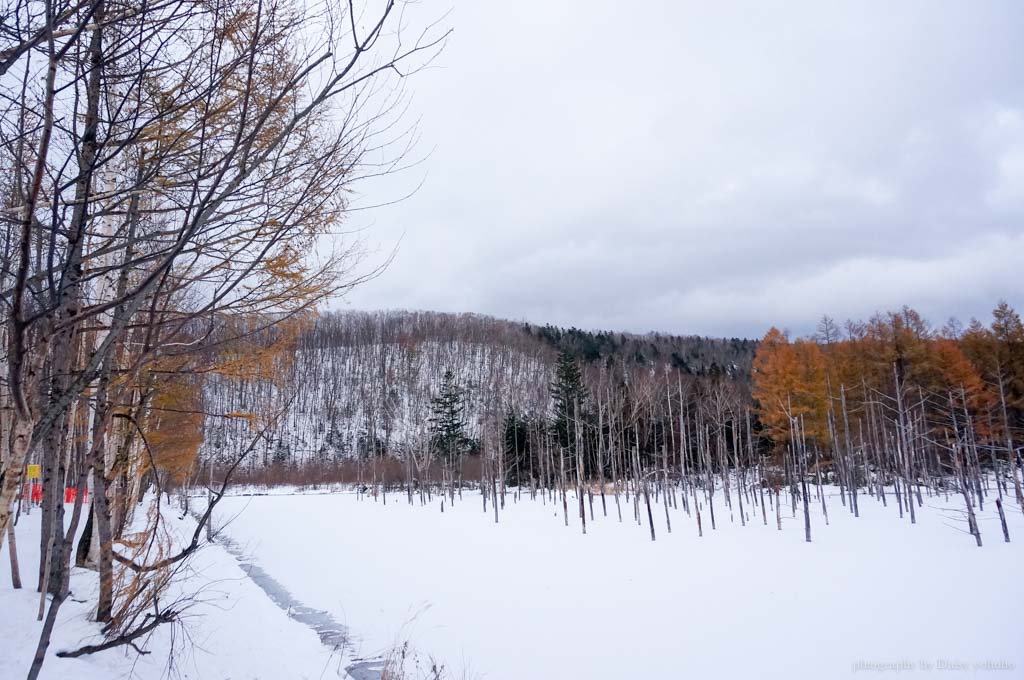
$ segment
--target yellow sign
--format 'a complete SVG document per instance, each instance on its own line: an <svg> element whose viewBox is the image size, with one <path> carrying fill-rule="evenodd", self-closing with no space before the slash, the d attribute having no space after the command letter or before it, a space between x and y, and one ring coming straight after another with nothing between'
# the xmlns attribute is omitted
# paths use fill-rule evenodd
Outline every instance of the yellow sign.
<svg viewBox="0 0 1024 680"><path fill-rule="evenodd" d="M40 479L40 465L27 465L27 479Z"/></svg>

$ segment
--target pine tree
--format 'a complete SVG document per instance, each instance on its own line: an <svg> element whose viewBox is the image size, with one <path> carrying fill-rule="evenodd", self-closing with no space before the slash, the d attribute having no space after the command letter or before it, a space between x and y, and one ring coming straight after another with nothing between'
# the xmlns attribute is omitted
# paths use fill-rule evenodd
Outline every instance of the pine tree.
<svg viewBox="0 0 1024 680"><path fill-rule="evenodd" d="M587 398L581 370L573 355L563 351L559 356L555 372L555 377L550 386L554 409L553 431L559 445L575 453L576 421L582 417L582 411Z"/></svg>
<svg viewBox="0 0 1024 680"><path fill-rule="evenodd" d="M289 446L284 438L279 438L276 443L272 458L272 464L280 466L289 463L292 459L292 454Z"/></svg>
<svg viewBox="0 0 1024 680"><path fill-rule="evenodd" d="M993 311L993 321L991 327L992 335L996 343L996 351L995 358L999 375L997 379L1003 382L1010 425L1018 427L1024 424L1024 324L1017 312L1002 300Z"/></svg>
<svg viewBox="0 0 1024 680"><path fill-rule="evenodd" d="M529 480L530 459L531 455L529 436L529 422L510 408L507 413L503 425L503 450L505 458L504 466L508 483L515 486L520 486Z"/></svg>
<svg viewBox="0 0 1024 680"><path fill-rule="evenodd" d="M464 418L465 403L463 390L457 385L453 371L449 369L444 374L439 394L431 400L432 416L429 418L432 450L451 464L469 449L471 443L466 433L466 424Z"/></svg>

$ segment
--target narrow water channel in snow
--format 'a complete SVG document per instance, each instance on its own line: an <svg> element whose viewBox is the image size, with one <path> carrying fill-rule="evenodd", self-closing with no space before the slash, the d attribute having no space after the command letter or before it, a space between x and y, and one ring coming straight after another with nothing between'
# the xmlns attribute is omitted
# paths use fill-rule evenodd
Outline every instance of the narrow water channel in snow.
<svg viewBox="0 0 1024 680"><path fill-rule="evenodd" d="M336 652L352 648L352 637L347 627L337 622L329 612L308 606L298 600L280 583L255 562L239 545L223 532L215 534L214 541L234 557L248 577L281 609L291 618L309 627L316 632L323 644ZM384 660L379 657L374 658L356 658L345 670L353 680L381 680L384 668ZM198 514L192 514L198 520Z"/></svg>

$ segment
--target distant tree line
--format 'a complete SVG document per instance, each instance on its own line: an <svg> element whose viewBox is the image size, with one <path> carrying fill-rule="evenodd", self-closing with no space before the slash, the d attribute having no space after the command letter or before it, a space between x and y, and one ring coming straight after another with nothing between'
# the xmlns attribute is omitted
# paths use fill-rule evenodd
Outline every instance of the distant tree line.
<svg viewBox="0 0 1024 680"><path fill-rule="evenodd" d="M603 331L588 331L575 328L564 329L550 325L536 326L527 323L523 325L524 332L541 340L560 352L568 354L586 364L602 361L609 367L617 360L625 359L639 364L668 362L671 367L689 375L713 376L723 374L736 379L748 379L750 364L757 344L755 340L736 338L712 338L696 336L681 336L652 333L641 335Z"/></svg>

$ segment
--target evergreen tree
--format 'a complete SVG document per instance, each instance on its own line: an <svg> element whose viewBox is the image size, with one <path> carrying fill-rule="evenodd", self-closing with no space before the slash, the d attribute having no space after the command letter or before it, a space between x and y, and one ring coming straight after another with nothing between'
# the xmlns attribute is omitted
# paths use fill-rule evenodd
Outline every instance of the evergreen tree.
<svg viewBox="0 0 1024 680"><path fill-rule="evenodd" d="M510 408L506 415L503 426L503 451L505 459L504 464L508 483L515 486L520 486L529 481L530 458L531 452L529 438L529 422Z"/></svg>
<svg viewBox="0 0 1024 680"><path fill-rule="evenodd" d="M999 375L997 379L1003 382L1008 414L1011 426L1024 426L1024 324L1017 312L1004 301L1000 301L993 313L992 334L996 342L996 351L994 357Z"/></svg>
<svg viewBox="0 0 1024 680"><path fill-rule="evenodd" d="M471 443L466 434L466 424L464 418L465 403L463 390L456 383L454 373L449 369L444 374L439 394L431 400L432 415L429 419L430 425L432 450L451 464L469 450Z"/></svg>
<svg viewBox="0 0 1024 680"><path fill-rule="evenodd" d="M288 444L283 437L277 440L273 454L272 459L273 464L278 465L283 465L287 463L291 460L292 456L290 448Z"/></svg>
<svg viewBox="0 0 1024 680"><path fill-rule="evenodd" d="M554 408L553 430L558 444L575 453L576 421L580 418L587 398L587 392L583 382L581 369L572 354L563 351L559 356L555 372L555 377L550 386L550 390Z"/></svg>

